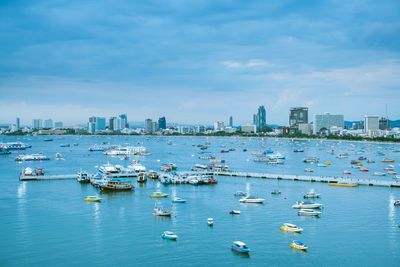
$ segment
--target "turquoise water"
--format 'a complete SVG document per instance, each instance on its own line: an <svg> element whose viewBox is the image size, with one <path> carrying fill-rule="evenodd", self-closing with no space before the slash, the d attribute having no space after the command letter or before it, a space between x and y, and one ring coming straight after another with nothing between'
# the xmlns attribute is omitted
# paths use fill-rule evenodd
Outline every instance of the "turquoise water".
<svg viewBox="0 0 400 267"><path fill-rule="evenodd" d="M179 170L188 170L196 163L208 162L198 159L199 148L191 145L209 141L211 154L223 157L232 170L270 173L305 174L303 169L311 167L316 171L311 175L326 175L341 176L344 169L354 172L353 178L392 179L392 177L373 177L373 171L382 171L389 164L395 165L395 169L400 169L398 147L386 144L346 143L307 141L295 142L271 139L179 137L173 138L66 136L62 141L55 137L53 142L43 142L44 137L4 137L2 141L22 141L33 145L26 153L42 152L51 157L50 161L20 164L13 161L18 152L0 159L1 179L0 207L1 215L0 266L11 266L132 265L137 266L175 264L186 266L272 265L369 266L400 266L400 209L393 206L393 201L400 198L400 189L361 186L356 188L329 187L328 184L269 180L252 178L218 177L219 184L214 186L171 185L161 187L162 191L188 199L186 204L171 204L171 198L160 200L161 205L174 211L172 218L159 218L152 215L155 200L148 197L157 187L157 182L149 181L144 185L136 185L136 191L100 194L104 201L100 203L88 203L82 200L85 196L99 193L90 185L82 185L73 180L53 181L33 181L19 182L18 177L19 171L26 166L43 167L47 173L74 173L82 169L93 173L97 166L108 162L116 164L126 165L130 162L108 157L99 152L88 152L89 146L106 141L113 144L145 145L152 155L138 158L147 168L157 170L162 163L172 162L178 165ZM291 206L312 188L323 196L318 202L324 204L321 218L299 217ZM250 151L267 150L267 147L286 156L286 165L276 166L253 162ZM240 204L233 192L248 190L255 196L266 198L265 204ZM373 158L377 163L364 165L370 169L370 173L363 173L351 168L349 162L361 156ZM232 252L230 247L236 239L245 242L252 249L249 257ZM303 158L318 155L322 162L329 161L333 165L323 168L303 163ZM279 227L286 222L294 223L305 229L301 234L280 232ZM310 247L306 253L292 250L289 245L292 240L301 240ZM178 241L162 240L161 233L167 230L175 232L179 237ZM340 159L326 152L334 149L336 153L350 153L350 158ZM241 215L234 216L227 213L234 208L242 211ZM61 148L59 144L78 143L78 147ZM384 157L396 159L396 163L380 163ZM304 153L293 153L294 148L309 147ZM214 227L207 227L207 217L214 217ZM54 154L61 152L65 160L54 160ZM276 196L269 194L274 189L282 190L282 195ZM233 152L221 154L220 149L237 148ZM386 156L377 156L376 151L382 151ZM167 145L170 140L176 145Z"/></svg>

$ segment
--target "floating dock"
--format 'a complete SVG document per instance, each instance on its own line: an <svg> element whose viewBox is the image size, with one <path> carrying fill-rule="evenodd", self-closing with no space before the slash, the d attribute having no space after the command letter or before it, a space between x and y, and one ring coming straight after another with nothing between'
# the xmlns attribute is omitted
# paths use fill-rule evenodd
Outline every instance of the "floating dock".
<svg viewBox="0 0 400 267"><path fill-rule="evenodd" d="M77 179L77 174L66 174L62 175L39 175L27 176L21 175L19 179L21 180L19 181L28 181L47 180L68 180Z"/></svg>
<svg viewBox="0 0 400 267"><path fill-rule="evenodd" d="M239 177L254 178L273 179L278 180L286 180L297 181L310 182L333 183L337 183L354 184L370 186L397 187L400 187L400 183L399 181L368 179L347 178L341 177L317 176L294 175L276 174L257 173L243 172L207 172L208 175L223 176Z"/></svg>

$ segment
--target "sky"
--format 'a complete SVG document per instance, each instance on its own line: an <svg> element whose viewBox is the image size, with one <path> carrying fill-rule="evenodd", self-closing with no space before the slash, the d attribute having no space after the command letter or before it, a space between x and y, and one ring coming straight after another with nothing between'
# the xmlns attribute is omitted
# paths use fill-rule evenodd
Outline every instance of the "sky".
<svg viewBox="0 0 400 267"><path fill-rule="evenodd" d="M216 121L228 121L229 116L233 116L235 125L251 123L258 106L264 105L267 111L267 124L288 124L289 108L295 106L308 106L310 117L320 113L344 114L346 120L361 120L365 114L387 116L400 120L400 0L366 1L362 0L346 1L288 1L178 0L150 1L119 0L87 1L69 0L35 1L1 0L0 5L0 123L13 123L20 116L22 124L31 124L33 118L52 119L66 124L85 123L91 115L106 117L127 113L129 121L143 121L147 118L157 119L165 115L168 122L198 124L210 124Z"/></svg>

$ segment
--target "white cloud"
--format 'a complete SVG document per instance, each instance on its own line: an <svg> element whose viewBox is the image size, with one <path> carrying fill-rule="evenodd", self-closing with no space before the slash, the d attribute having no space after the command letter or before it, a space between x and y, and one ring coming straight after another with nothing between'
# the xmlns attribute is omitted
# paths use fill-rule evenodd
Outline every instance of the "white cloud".
<svg viewBox="0 0 400 267"><path fill-rule="evenodd" d="M232 68L241 68L260 67L272 67L275 65L270 63L269 63L266 61L258 59L252 59L248 61L241 63L242 62L231 61L227 61L223 62L227 67Z"/></svg>

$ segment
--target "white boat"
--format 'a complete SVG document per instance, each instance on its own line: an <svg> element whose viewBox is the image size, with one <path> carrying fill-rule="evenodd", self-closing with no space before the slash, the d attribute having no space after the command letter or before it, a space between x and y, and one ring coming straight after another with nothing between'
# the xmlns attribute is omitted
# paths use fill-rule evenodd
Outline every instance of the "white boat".
<svg viewBox="0 0 400 267"><path fill-rule="evenodd" d="M58 158L62 158L62 155L60 153L56 153L55 157Z"/></svg>
<svg viewBox="0 0 400 267"><path fill-rule="evenodd" d="M317 217L323 212L317 211L316 211L313 209L301 209L298 211L298 215L301 216L308 216Z"/></svg>
<svg viewBox="0 0 400 267"><path fill-rule="evenodd" d="M244 203L258 203L262 204L265 200L266 199L258 198L257 198L253 196L247 196L239 200L239 202Z"/></svg>
<svg viewBox="0 0 400 267"><path fill-rule="evenodd" d="M319 203L314 203L306 201L302 201L300 202L296 202L296 204L292 206L292 208L297 209L318 209L322 208L323 205Z"/></svg>
<svg viewBox="0 0 400 267"><path fill-rule="evenodd" d="M99 173L103 176L105 176L109 178L125 178L136 177L137 175L138 174L131 169L127 168L125 168L120 165L114 165L107 163L108 164L101 165L99 168Z"/></svg>
<svg viewBox="0 0 400 267"><path fill-rule="evenodd" d="M126 147L116 147L105 151L104 154L110 156L133 155L140 155L147 152L145 147L134 147L128 146Z"/></svg>
<svg viewBox="0 0 400 267"><path fill-rule="evenodd" d="M303 230L304 229L300 228L293 224L288 223L284 223L280 228L281 231L293 232L297 233L301 233Z"/></svg>
<svg viewBox="0 0 400 267"><path fill-rule="evenodd" d="M213 226L214 220L213 222L213 218L208 218L207 222L209 226Z"/></svg>
<svg viewBox="0 0 400 267"><path fill-rule="evenodd" d="M285 159L285 156L279 153L275 153L277 154L268 155L268 158L272 160L281 159Z"/></svg>
<svg viewBox="0 0 400 267"><path fill-rule="evenodd" d="M137 163L136 161L131 164L127 166L127 170L128 169L136 173L146 172L146 167L138 162Z"/></svg>
<svg viewBox="0 0 400 267"><path fill-rule="evenodd" d="M41 153L37 154L22 154L15 158L15 161L35 161L50 160L50 158Z"/></svg>
<svg viewBox="0 0 400 267"><path fill-rule="evenodd" d="M387 173L379 172L374 172L374 174L372 175L377 176L385 176L386 174Z"/></svg>
<svg viewBox="0 0 400 267"><path fill-rule="evenodd" d="M31 145L27 145L21 142L6 142L8 143L4 143L0 144L1 147L4 147L8 149L9 150L26 150L24 149L33 147Z"/></svg>
<svg viewBox="0 0 400 267"><path fill-rule="evenodd" d="M268 159L270 160L266 163L269 164L273 164L271 165L280 164L284 164L284 161L280 159Z"/></svg>
<svg viewBox="0 0 400 267"><path fill-rule="evenodd" d="M240 213L240 210L231 210L229 213L233 215L240 215L241 211Z"/></svg>

